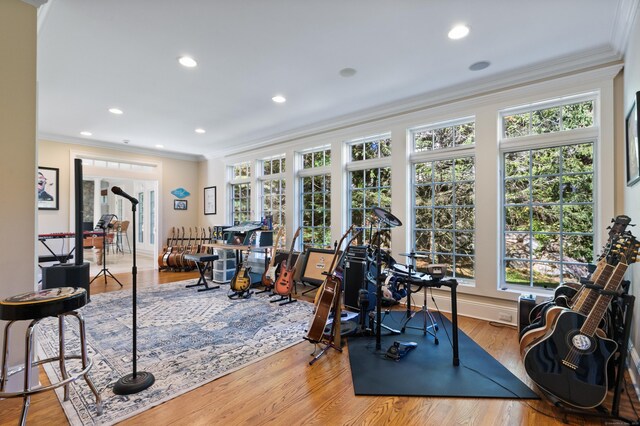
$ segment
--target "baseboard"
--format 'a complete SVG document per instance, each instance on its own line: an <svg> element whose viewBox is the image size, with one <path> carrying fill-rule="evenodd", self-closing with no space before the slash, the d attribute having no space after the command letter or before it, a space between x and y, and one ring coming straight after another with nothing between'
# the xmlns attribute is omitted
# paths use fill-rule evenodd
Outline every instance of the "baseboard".
<svg viewBox="0 0 640 426"><path fill-rule="evenodd" d="M471 300L458 294L457 301L457 307L458 315L467 316L483 320L517 326L517 302L513 301L505 301L499 304L490 303L477 300ZM451 312L451 301L449 293L441 292L433 292L433 298L438 308L444 312ZM422 306L423 302L423 292L412 293L412 306ZM435 308L433 301L431 299L431 293L428 296L427 306L431 309Z"/></svg>

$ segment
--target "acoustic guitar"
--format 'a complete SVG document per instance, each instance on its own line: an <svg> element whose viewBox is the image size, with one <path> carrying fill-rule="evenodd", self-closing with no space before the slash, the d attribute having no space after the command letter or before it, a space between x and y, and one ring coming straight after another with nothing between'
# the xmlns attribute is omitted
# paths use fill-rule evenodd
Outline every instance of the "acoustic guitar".
<svg viewBox="0 0 640 426"><path fill-rule="evenodd" d="M171 238L167 247L165 251L162 256L162 259L159 259L159 266L162 268L166 268L169 266L168 261L169 255L173 252L174 248L175 240L175 227L172 227L171 234ZM161 265L160 263L161 260Z"/></svg>
<svg viewBox="0 0 640 426"><path fill-rule="evenodd" d="M352 230L354 226L353 223L337 244L331 264L327 272L327 276L322 284L321 291L316 307L314 316L311 321L306 339L313 343L318 343L322 341L329 316L336 303L340 303L339 296L342 284L342 280L334 274L337 266L339 265L346 250L343 251L341 256L337 256L343 241ZM361 231L357 232L346 245L349 246L354 239L359 235Z"/></svg>
<svg viewBox="0 0 640 426"><path fill-rule="evenodd" d="M248 259L249 255L247 253L247 258L241 263L243 264L237 266L236 272L231 281L230 286L231 290L237 293L241 294L245 292L250 288L251 284L251 278L249 274L251 268L248 264ZM250 247L255 239L256 233L254 232L251 236L249 243Z"/></svg>
<svg viewBox="0 0 640 426"><path fill-rule="evenodd" d="M618 241L609 258L609 263L616 263L615 268L588 315L565 309L559 314L552 329L546 336L527 350L523 359L526 372L538 387L555 398L575 407L583 409L596 407L603 402L607 394L608 362L617 348L617 343L605 337L605 333L598 327L605 314L613 295L617 292L629 264L636 261L640 243L631 235L624 235Z"/></svg>
<svg viewBox="0 0 640 426"><path fill-rule="evenodd" d="M276 256L277 248L282 237L284 233L284 226L279 228L271 253L271 257L270 262L268 267L263 274L261 281L265 289L270 289L274 286L276 278L276 272L277 268L275 264L275 260Z"/></svg>
<svg viewBox="0 0 640 426"><path fill-rule="evenodd" d="M274 292L281 296L289 296L293 287L293 278L295 271L295 266L292 262L292 257L296 240L301 231L302 227L299 227L292 238L291 244L288 257L286 261L283 261L280 267L280 273L274 285Z"/></svg>

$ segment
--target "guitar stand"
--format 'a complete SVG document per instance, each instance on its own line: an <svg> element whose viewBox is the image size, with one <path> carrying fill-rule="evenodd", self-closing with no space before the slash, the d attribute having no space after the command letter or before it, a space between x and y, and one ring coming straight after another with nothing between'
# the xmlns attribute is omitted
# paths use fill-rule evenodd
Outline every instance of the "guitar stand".
<svg viewBox="0 0 640 426"><path fill-rule="evenodd" d="M238 292L236 291L231 294L228 295L228 298L233 300L238 299L246 299L250 298L253 293L251 290L244 290L246 291L242 291Z"/></svg>
<svg viewBox="0 0 640 426"><path fill-rule="evenodd" d="M106 244L106 226L103 230L103 236L102 259L102 268L90 282L89 285L93 283L100 275L104 275L105 287L107 284L107 275L116 281L120 285L121 289L124 285L109 271L106 265L106 253L107 249Z"/></svg>
<svg viewBox="0 0 640 426"><path fill-rule="evenodd" d="M297 299L293 299L290 293L288 296L289 297L282 296L278 299L272 300L270 300L270 303L283 302L278 304L280 306L292 303L297 302ZM275 292L273 295L277 295Z"/></svg>
<svg viewBox="0 0 640 426"><path fill-rule="evenodd" d="M341 341L340 325L341 311L340 303L341 297L341 291L339 288L336 297L337 303L333 310L334 314L330 333L327 337L329 339L324 339L320 342L316 343L316 347L314 348L314 352L310 355L315 357L309 362L310 367L312 365L331 348L332 348L341 353L343 352L340 345ZM314 356L315 350L320 344L325 344L317 355Z"/></svg>

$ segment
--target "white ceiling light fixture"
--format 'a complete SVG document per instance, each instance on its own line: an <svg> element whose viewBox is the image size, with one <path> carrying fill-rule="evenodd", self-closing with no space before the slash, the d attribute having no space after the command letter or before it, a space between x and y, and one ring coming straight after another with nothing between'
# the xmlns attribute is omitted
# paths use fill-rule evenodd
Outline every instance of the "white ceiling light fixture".
<svg viewBox="0 0 640 426"><path fill-rule="evenodd" d="M454 26L449 32L447 36L451 39L456 40L461 39L465 37L469 34L469 27L463 24L462 24Z"/></svg>
<svg viewBox="0 0 640 426"><path fill-rule="evenodd" d="M195 131L195 133L202 134L206 133L206 131L204 129L200 128L196 128Z"/></svg>
<svg viewBox="0 0 640 426"><path fill-rule="evenodd" d="M156 144L155 147L160 149L164 148L164 145L160 144Z"/></svg>
<svg viewBox="0 0 640 426"><path fill-rule="evenodd" d="M272 101L276 103L282 103L286 102L286 98L284 96L280 95L275 95L277 96L272 97Z"/></svg>
<svg viewBox="0 0 640 426"><path fill-rule="evenodd" d="M79 133L83 136L92 136L92 133L88 131L82 131Z"/></svg>
<svg viewBox="0 0 640 426"><path fill-rule="evenodd" d="M123 113L124 112L120 109L118 108L113 107L115 108L109 108L109 112L116 115L122 115Z"/></svg>
<svg viewBox="0 0 640 426"><path fill-rule="evenodd" d="M197 66L197 63L192 57L188 56L182 56L178 58L178 62L183 66L189 68L193 68Z"/></svg>

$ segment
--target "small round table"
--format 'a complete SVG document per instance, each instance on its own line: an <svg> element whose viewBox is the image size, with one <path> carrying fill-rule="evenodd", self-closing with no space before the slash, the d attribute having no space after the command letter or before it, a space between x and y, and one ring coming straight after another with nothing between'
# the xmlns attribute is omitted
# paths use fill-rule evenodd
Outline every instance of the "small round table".
<svg viewBox="0 0 640 426"><path fill-rule="evenodd" d="M20 294L0 301L0 320L8 321L5 327L3 342L3 356L0 381L0 398L20 397L24 398L20 425L25 425L31 395L64 386L64 401L69 400L69 384L83 376L96 399L96 408L99 416L102 412L102 403L100 395L89 377L88 373L93 364L87 353L85 334L85 325L83 317L77 310L87 303L87 297L86 290L82 288L60 287L34 292ZM34 328L41 319L57 315L59 327L59 356L36 361L33 361L34 336ZM11 326L17 321L31 320L26 332L24 366L10 373L8 371L8 344ZM47 363L58 361L62 377L61 381L46 386L40 385L31 387L31 375L32 367ZM76 317L79 323L80 345L80 355L69 355L65 353L64 330L65 326L64 317L68 315ZM9 376L24 369L24 385L22 391L12 392L5 391ZM79 371L67 371L65 362L70 359L81 359L83 368Z"/></svg>

